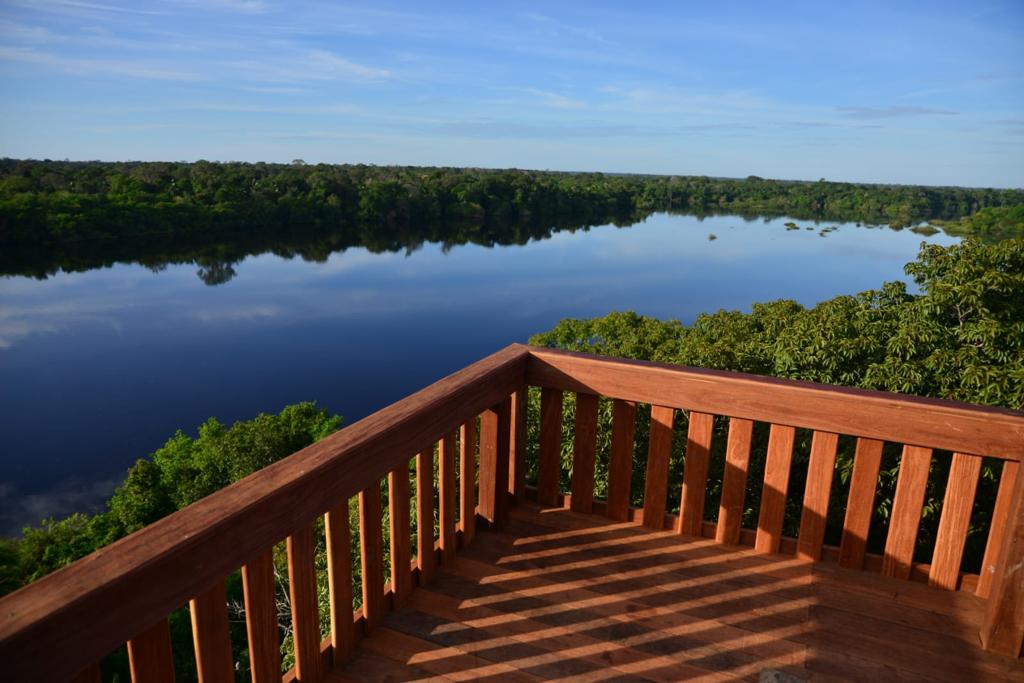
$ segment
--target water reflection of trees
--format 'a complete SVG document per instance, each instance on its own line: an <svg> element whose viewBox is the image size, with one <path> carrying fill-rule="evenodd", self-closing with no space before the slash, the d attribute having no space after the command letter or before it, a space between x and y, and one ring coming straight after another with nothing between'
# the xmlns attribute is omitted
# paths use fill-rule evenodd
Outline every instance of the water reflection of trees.
<svg viewBox="0 0 1024 683"><path fill-rule="evenodd" d="M348 226L332 229L256 229L244 232L206 233L202 235L150 235L145 238L88 240L50 245L13 245L0 250L0 274L44 279L60 272L81 272L123 264L138 264L158 273L172 265L197 265L197 276L208 286L227 284L236 274L235 266L248 257L269 253L287 259L300 258L308 262L323 263L332 255L354 247L364 248L373 253L413 253L427 243L439 244L445 253L461 245L501 246L524 245L533 240L546 239L559 232L585 231L598 225L612 224L620 228L631 227L649 214L610 214L601 221L572 223L566 222L556 225L523 223L446 225L437 223L414 226ZM739 216L746 221L768 221L780 216L754 215ZM814 221L830 220L828 216L805 216ZM715 214L682 214L702 219Z"/></svg>

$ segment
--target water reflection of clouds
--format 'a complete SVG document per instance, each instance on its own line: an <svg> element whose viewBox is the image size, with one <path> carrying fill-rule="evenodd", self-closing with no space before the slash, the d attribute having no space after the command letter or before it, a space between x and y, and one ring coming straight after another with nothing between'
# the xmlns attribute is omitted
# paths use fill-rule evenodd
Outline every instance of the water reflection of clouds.
<svg viewBox="0 0 1024 683"><path fill-rule="evenodd" d="M60 519L76 512L92 513L101 510L105 501L122 481L123 476L98 481L88 481L78 477L69 478L59 482L46 492L21 493L14 482L0 482L0 536L11 536L20 535L22 527L29 523L35 523L48 518Z"/></svg>

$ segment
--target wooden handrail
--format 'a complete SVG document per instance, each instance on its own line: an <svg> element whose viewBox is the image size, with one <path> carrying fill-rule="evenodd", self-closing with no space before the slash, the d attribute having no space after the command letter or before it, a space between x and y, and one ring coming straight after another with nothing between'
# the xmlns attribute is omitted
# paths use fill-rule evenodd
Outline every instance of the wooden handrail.
<svg viewBox="0 0 1024 683"><path fill-rule="evenodd" d="M1024 459L1024 414L1010 410L966 404L947 400L933 399L769 377L632 360L612 359L559 350L531 348L526 380L531 386L590 394L766 422L774 424L832 432L1016 461Z"/></svg>
<svg viewBox="0 0 1024 683"><path fill-rule="evenodd" d="M259 679L273 679L277 663L271 547L288 538L292 601L305 605L295 624L298 673L316 679L321 667L312 558L312 524L327 514L333 639L339 660L351 651L348 499L359 494L364 571L363 628L378 624L384 610L399 605L414 582L427 583L438 559L450 564L455 547L456 447L460 482L475 481L475 445L480 445L479 498L471 487L461 486L460 543L471 540L477 521L500 528L508 517L508 498L525 490L526 385L541 387L537 498L552 505L560 496L563 392L576 392L572 505L583 513L592 509L599 396L615 400L606 515L623 521L628 515L636 401L654 406L647 465L655 473L645 479L644 524L662 529L676 409L690 411L678 532L702 534L710 444L716 415L731 418L718 541L738 542L753 421L768 422L772 430L758 528L751 543L766 553L779 551L795 427L815 430L797 552L811 562L820 558L839 433L859 437L839 560L844 566L861 567L883 440L904 444L899 490L882 570L900 578L909 574L920 513L920 498L933 449L951 450L964 481L949 489L966 500L944 507L941 534L951 545L932 562L932 585L955 588L974 486L982 455L1005 460L979 595L993 594L984 638L997 652L1019 648L1024 619L1017 610L1020 578L1022 486L1015 477L1024 453L1024 413L885 393L512 345L273 465L0 600L0 656L13 680L67 680L128 640L133 671L167 671L166 616L192 599L197 641L210 671L223 670L224 644L221 602L224 578L244 566L245 601L255 620L248 624L251 641L257 643ZM380 484L390 474L391 512L398 536L409 534L408 462L416 456L419 550L414 573L395 576L390 591L383 584ZM441 520L436 553L433 525L433 450L439 439ZM410 560L406 537L392 551L403 567Z"/></svg>
<svg viewBox="0 0 1024 683"><path fill-rule="evenodd" d="M400 462L506 398L524 384L528 347L513 345L463 369L297 453L13 593L0 601L0 657L11 680L65 680L148 628L278 542L291 535L385 475Z"/></svg>

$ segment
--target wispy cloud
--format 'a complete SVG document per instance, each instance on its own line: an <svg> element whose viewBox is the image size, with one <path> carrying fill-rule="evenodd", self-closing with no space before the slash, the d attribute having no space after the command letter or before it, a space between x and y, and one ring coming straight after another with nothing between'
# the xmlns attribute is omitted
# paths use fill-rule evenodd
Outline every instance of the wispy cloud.
<svg viewBox="0 0 1024 683"><path fill-rule="evenodd" d="M67 73L84 76L108 75L167 81L197 81L202 79L198 74L128 61L67 57L26 47L0 47L0 61L20 62L49 67Z"/></svg>
<svg viewBox="0 0 1024 683"><path fill-rule="evenodd" d="M582 100L573 98L559 93L533 88L524 88L523 91L530 94L535 95L544 106L561 109L580 109L586 107L587 103Z"/></svg>
<svg viewBox="0 0 1024 683"><path fill-rule="evenodd" d="M868 107L864 106L848 106L844 107L837 107L836 111L849 117L861 119L880 119L923 116L952 116L959 115L959 112L945 109L911 106Z"/></svg>

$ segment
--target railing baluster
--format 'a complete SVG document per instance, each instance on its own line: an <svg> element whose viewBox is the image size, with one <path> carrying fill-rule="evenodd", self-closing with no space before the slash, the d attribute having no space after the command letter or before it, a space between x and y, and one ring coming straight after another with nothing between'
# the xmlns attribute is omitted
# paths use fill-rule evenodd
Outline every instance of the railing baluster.
<svg viewBox="0 0 1024 683"><path fill-rule="evenodd" d="M168 621L165 617L145 631L128 641L127 645L132 683L173 683L175 679L170 633Z"/></svg>
<svg viewBox="0 0 1024 683"><path fill-rule="evenodd" d="M772 424L770 430L757 531L755 539L755 550L765 553L778 553L781 541L793 448L795 437L795 428L787 426Z"/></svg>
<svg viewBox="0 0 1024 683"><path fill-rule="evenodd" d="M689 416L688 437L684 465L684 471L678 528L678 533L699 537L702 533L707 479L714 422L714 415L692 411Z"/></svg>
<svg viewBox="0 0 1024 683"><path fill-rule="evenodd" d="M802 558L814 561L820 560L825 533L838 444L838 435L834 433L815 431L813 435L797 545L797 555Z"/></svg>
<svg viewBox="0 0 1024 683"><path fill-rule="evenodd" d="M352 560L351 555L351 533L349 517L349 502L346 500L325 515L325 527L331 627L332 656L335 667L339 665L352 655L355 645L355 636L353 620ZM276 680L280 680L279 673Z"/></svg>
<svg viewBox="0 0 1024 683"><path fill-rule="evenodd" d="M539 445L538 500L542 505L552 506L556 505L560 486L562 429L563 392L556 389L543 388L541 392L541 407Z"/></svg>
<svg viewBox="0 0 1024 683"><path fill-rule="evenodd" d="M959 577L961 564L982 463L981 457L958 453L954 453L952 459L929 575L929 585L951 590L956 590Z"/></svg>
<svg viewBox="0 0 1024 683"><path fill-rule="evenodd" d="M508 398L481 414L480 455L480 488L479 505L480 515L484 518L495 528L501 529L508 521L508 459L511 425L511 398Z"/></svg>
<svg viewBox="0 0 1024 683"><path fill-rule="evenodd" d="M443 436L439 446L439 507L440 541L442 565L446 567L453 567L455 560L456 549L455 522L456 480L455 445L455 432Z"/></svg>
<svg viewBox="0 0 1024 683"><path fill-rule="evenodd" d="M278 629L273 556L272 549L267 549L242 567L243 590L251 676L252 683L268 683L280 681L281 673L280 647Z"/></svg>
<svg viewBox="0 0 1024 683"><path fill-rule="evenodd" d="M376 482L359 493L359 515L361 558L361 574L364 618L367 632L380 625L384 615L382 513L380 483Z"/></svg>
<svg viewBox="0 0 1024 683"><path fill-rule="evenodd" d="M839 564L844 567L858 570L863 568L866 552L868 535L872 518L884 443L875 439L859 438L857 442L854 459L854 465L848 495L839 554Z"/></svg>
<svg viewBox="0 0 1024 683"><path fill-rule="evenodd" d="M673 438L673 425L675 412L673 408L653 405L651 413L648 456L645 477L645 485L643 523L645 527L659 530L663 528L667 502L668 470Z"/></svg>
<svg viewBox="0 0 1024 683"><path fill-rule="evenodd" d="M574 438L573 465L571 481L571 510L588 514L592 511L595 469L598 407L598 396L579 392L576 399L576 408Z"/></svg>
<svg viewBox="0 0 1024 683"><path fill-rule="evenodd" d="M475 418L460 427L460 483L461 487L460 514L460 528L463 534L463 544L468 545L472 540L475 533L476 507L476 453L477 431Z"/></svg>
<svg viewBox="0 0 1024 683"><path fill-rule="evenodd" d="M979 597L987 598L990 593L998 559L1005 539L1005 530L1009 517L1013 494L1017 480L1020 475L1020 462L1006 461L1003 465L1001 476L995 503L993 509L988 536L976 593Z"/></svg>
<svg viewBox="0 0 1024 683"><path fill-rule="evenodd" d="M611 452L609 464L609 476L607 500L607 516L612 520L627 521L631 499L631 485L635 439L635 403L616 399L613 403L613 415Z"/></svg>
<svg viewBox="0 0 1024 683"><path fill-rule="evenodd" d="M403 606L412 589L411 558L410 499L410 477L408 460L403 462L389 473L389 526L391 566L391 579L394 608L397 609Z"/></svg>
<svg viewBox="0 0 1024 683"><path fill-rule="evenodd" d="M996 562L996 566L980 632L983 649L1016 659L1021 657L1024 644L1024 479L1017 477L1014 486L1005 527L1002 531L1003 540Z"/></svg>
<svg viewBox="0 0 1024 683"><path fill-rule="evenodd" d="M218 581L210 588L197 596L190 601L190 607L194 647L199 683L229 683L234 681L234 659L232 653L227 610L227 597L224 581Z"/></svg>
<svg viewBox="0 0 1024 683"><path fill-rule="evenodd" d="M726 452L726 460L716 533L716 541L720 543L739 544L746 492L753 425L751 420L731 417Z"/></svg>
<svg viewBox="0 0 1024 683"><path fill-rule="evenodd" d="M512 395L511 415L512 427L510 450L510 460L509 491L515 500L521 500L525 497L526 475L527 407L527 387L522 387Z"/></svg>
<svg viewBox="0 0 1024 683"><path fill-rule="evenodd" d="M900 466L882 565L882 575L908 580L911 572L913 557L921 516L933 449L914 446L904 446Z"/></svg>
<svg viewBox="0 0 1024 683"><path fill-rule="evenodd" d="M309 524L288 537L286 544L288 563L291 612L295 658L295 671L298 680L303 682L320 680L322 673L320 645L319 616L315 567L315 538L313 525Z"/></svg>
<svg viewBox="0 0 1024 683"><path fill-rule="evenodd" d="M425 586L432 580L436 565L434 534L434 447L432 445L416 455L417 525L417 563L419 570L419 586Z"/></svg>

